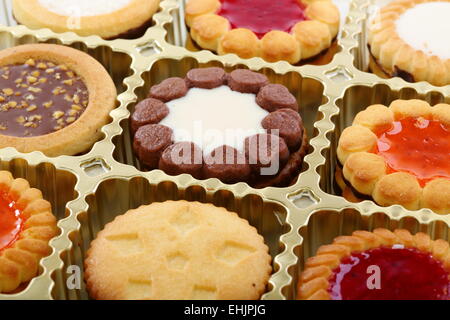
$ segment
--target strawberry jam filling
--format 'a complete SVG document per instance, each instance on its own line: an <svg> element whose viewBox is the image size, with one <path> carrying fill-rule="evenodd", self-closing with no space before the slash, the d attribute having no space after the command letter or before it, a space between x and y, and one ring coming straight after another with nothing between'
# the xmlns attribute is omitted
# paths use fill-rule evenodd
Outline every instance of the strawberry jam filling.
<svg viewBox="0 0 450 320"><path fill-rule="evenodd" d="M385 158L390 172L407 172L416 176L423 187L429 181L439 177L450 178L450 130L438 121L411 117L396 121L391 129L378 135L377 153Z"/></svg>
<svg viewBox="0 0 450 320"><path fill-rule="evenodd" d="M275 30L290 32L296 23L307 19L304 12L305 7L297 0L255 0L251 1L245 0L221 0L221 8L218 14L226 18L230 23L233 28L246 28L254 32L260 38L270 31Z"/></svg>
<svg viewBox="0 0 450 320"><path fill-rule="evenodd" d="M382 247L353 254L342 260L340 265L333 272L330 281L329 292L332 300L445 300L450 299L450 285L449 274L444 268L442 262L433 258L430 254L411 248L406 248L402 246L397 248L393 247Z"/></svg>
<svg viewBox="0 0 450 320"><path fill-rule="evenodd" d="M21 216L21 210L17 206L15 202L4 192L0 192L0 250L4 249L13 245L18 238L22 229L23 225L23 220Z"/></svg>

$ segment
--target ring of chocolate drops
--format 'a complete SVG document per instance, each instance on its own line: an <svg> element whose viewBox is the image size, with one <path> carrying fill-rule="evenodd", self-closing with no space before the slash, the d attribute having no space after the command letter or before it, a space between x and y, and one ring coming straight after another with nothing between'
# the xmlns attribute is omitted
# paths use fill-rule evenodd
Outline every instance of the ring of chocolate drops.
<svg viewBox="0 0 450 320"><path fill-rule="evenodd" d="M308 148L308 143L302 120L298 112L299 107L296 99L285 86L278 84L271 84L265 75L244 69L237 69L228 74L221 67L191 69L184 78L173 77L151 87L148 97L137 105L131 119L131 129L134 136L134 150L143 165L149 169L160 169L170 175L189 174L198 179L217 178L225 183L246 182L255 187L260 188L271 186L286 186L293 183L301 169L303 160ZM210 89L213 96L217 92L221 94L247 96L252 103L265 114L258 125L263 130L244 138L241 150L233 146L222 144L211 150L204 150L190 139L183 141L174 141L174 132L178 129L164 124L171 112L169 105L184 99L206 95ZM274 163L279 163L277 171L263 170L271 167ZM187 113L194 113L192 100L187 109Z"/></svg>

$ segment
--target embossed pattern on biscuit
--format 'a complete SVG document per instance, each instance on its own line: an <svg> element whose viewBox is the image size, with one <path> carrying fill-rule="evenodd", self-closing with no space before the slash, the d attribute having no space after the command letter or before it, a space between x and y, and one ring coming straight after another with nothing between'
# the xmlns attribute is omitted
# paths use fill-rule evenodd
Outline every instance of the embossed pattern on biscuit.
<svg viewBox="0 0 450 320"><path fill-rule="evenodd" d="M271 271L271 258L263 239L249 223L235 214L209 204L181 201L168 201L138 208L118 217L101 231L91 245L85 261L87 287L91 296L96 299L258 299L264 291Z"/></svg>

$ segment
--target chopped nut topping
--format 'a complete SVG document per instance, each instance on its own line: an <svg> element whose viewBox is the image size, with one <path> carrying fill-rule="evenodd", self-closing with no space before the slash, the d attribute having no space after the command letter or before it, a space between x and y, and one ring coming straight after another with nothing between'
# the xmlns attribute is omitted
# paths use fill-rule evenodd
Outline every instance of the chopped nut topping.
<svg viewBox="0 0 450 320"><path fill-rule="evenodd" d="M45 108L49 108L52 107L53 103L53 101L49 101L43 104Z"/></svg>
<svg viewBox="0 0 450 320"><path fill-rule="evenodd" d="M37 106L36 105L33 105L29 106L26 110L29 112L33 111L37 109Z"/></svg>
<svg viewBox="0 0 450 320"><path fill-rule="evenodd" d="M24 65L5 67L0 67L0 80L11 83L0 88L0 112L4 112L5 122L0 122L0 132L6 130L3 134L18 134L25 137L49 133L55 130L60 130L76 121L86 108L89 102L89 93L81 78L65 64L61 65L33 59L29 59ZM33 128L39 128L35 132ZM20 112L19 114L11 112Z"/></svg>
<svg viewBox="0 0 450 320"><path fill-rule="evenodd" d="M23 123L27 120L22 116L18 116L20 117L16 118L16 121L19 123Z"/></svg>
<svg viewBox="0 0 450 320"><path fill-rule="evenodd" d="M61 87L57 87L51 92L55 95L59 95L61 93L62 89Z"/></svg>
<svg viewBox="0 0 450 320"><path fill-rule="evenodd" d="M65 113L61 111L56 111L53 113L53 117L56 119L59 119L64 116Z"/></svg>
<svg viewBox="0 0 450 320"><path fill-rule="evenodd" d="M23 125L26 127L36 127L37 125L32 122L27 122Z"/></svg>
<svg viewBox="0 0 450 320"><path fill-rule="evenodd" d="M28 94L25 98L27 100L31 100L29 101L35 100L35 98L33 94Z"/></svg>
<svg viewBox="0 0 450 320"><path fill-rule="evenodd" d="M42 89L40 88L33 87L29 87L28 90L32 92L37 93L42 92Z"/></svg>
<svg viewBox="0 0 450 320"><path fill-rule="evenodd" d="M74 117L68 117L66 120L67 123L71 123L75 121L77 119Z"/></svg>
<svg viewBox="0 0 450 320"><path fill-rule="evenodd" d="M68 112L69 116L74 116L79 112L73 109L72 109Z"/></svg>
<svg viewBox="0 0 450 320"><path fill-rule="evenodd" d="M24 63L30 66L35 66L35 62L34 59L29 59Z"/></svg>
<svg viewBox="0 0 450 320"><path fill-rule="evenodd" d="M2 90L5 95L9 96L13 95L14 92L13 89L9 88L6 88Z"/></svg>
<svg viewBox="0 0 450 320"><path fill-rule="evenodd" d="M38 121L42 120L42 116L40 115L33 115L31 116L30 116L28 120L32 122L37 121Z"/></svg>
<svg viewBox="0 0 450 320"><path fill-rule="evenodd" d="M8 103L9 107L14 108L17 106L17 102L13 101L11 101Z"/></svg>

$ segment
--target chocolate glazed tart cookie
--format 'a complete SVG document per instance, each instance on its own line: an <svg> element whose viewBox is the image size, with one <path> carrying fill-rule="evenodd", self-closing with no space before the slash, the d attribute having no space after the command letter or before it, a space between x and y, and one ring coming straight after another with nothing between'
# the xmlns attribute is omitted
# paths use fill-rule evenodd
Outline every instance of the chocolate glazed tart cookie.
<svg viewBox="0 0 450 320"><path fill-rule="evenodd" d="M450 22L448 18L450 14L450 0L431 1L427 0L396 0L382 8L369 29L369 35L368 42L371 54L370 69L382 77L393 77L398 76L409 82L426 81L437 86L442 86L450 84L450 46L447 36L450 31Z"/></svg>
<svg viewBox="0 0 450 320"><path fill-rule="evenodd" d="M266 76L262 74L242 69L235 70L228 74L222 68L213 68L190 69L185 78L169 78L151 88L148 97L137 105L131 119L131 127L134 134L134 150L141 162L148 169L161 169L170 175L189 174L198 179L217 178L226 183L246 182L257 188L289 185L300 172L304 156L308 148L307 136L298 109L297 101L287 88L278 84L270 84Z"/></svg>
<svg viewBox="0 0 450 320"><path fill-rule="evenodd" d="M141 36L151 24L152 17L159 7L159 0L75 0L13 0L13 13L18 22L32 29L48 28L56 32L63 32L72 31L82 36L97 35L105 39L126 38L135 38Z"/></svg>
<svg viewBox="0 0 450 320"><path fill-rule="evenodd" d="M85 53L65 46L45 44L34 44L15 47L0 51L0 148L13 147L22 152L40 151L49 156L74 155L85 151L101 137L100 128L106 124L109 118L109 112L115 107L116 91L113 81L100 63Z"/></svg>
<svg viewBox="0 0 450 320"><path fill-rule="evenodd" d="M450 104L439 104L432 107L425 101L417 100L394 100L389 107L381 105L373 105L357 114L352 125L342 132L337 150L338 159L343 167L343 180L354 190L363 197L369 196L382 206L387 206L398 204L410 210L417 210L423 208L428 208L440 214L450 214ZM351 190L346 190L347 195Z"/></svg>
<svg viewBox="0 0 450 320"><path fill-rule="evenodd" d="M251 1L241 0L189 0L186 5L186 23L190 28L192 39L202 48L216 51L221 55L233 52L242 58L260 57L269 62L284 60L294 64L302 60L313 58L331 47L332 43L338 32L340 17L337 7L329 0L255 0Z"/></svg>
<svg viewBox="0 0 450 320"><path fill-rule="evenodd" d="M393 232L386 229L379 228L371 232L359 230L354 232L351 236L340 236L334 239L332 244L321 246L317 251L316 255L307 259L304 270L299 279L297 298L303 300L450 300L450 254L449 243L441 239L433 240L426 234L420 233L413 235L406 229L398 229Z"/></svg>

